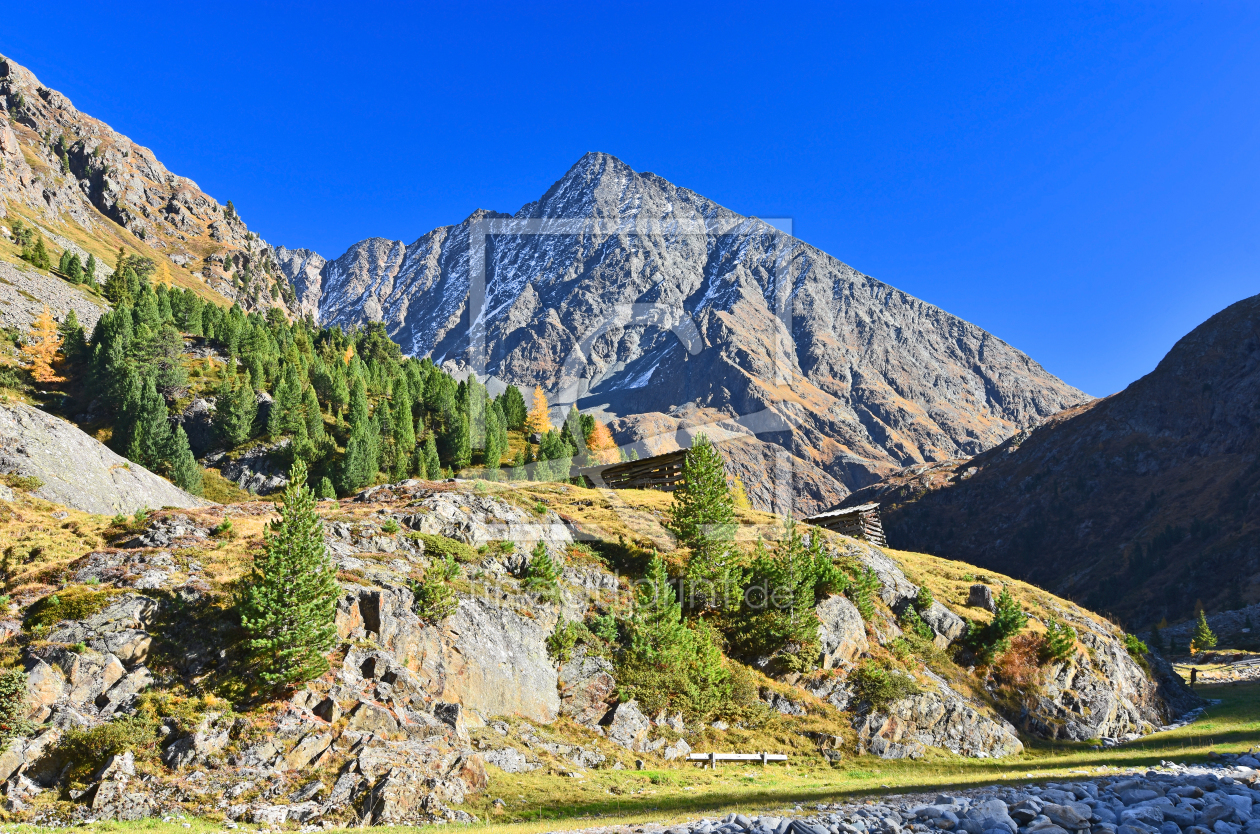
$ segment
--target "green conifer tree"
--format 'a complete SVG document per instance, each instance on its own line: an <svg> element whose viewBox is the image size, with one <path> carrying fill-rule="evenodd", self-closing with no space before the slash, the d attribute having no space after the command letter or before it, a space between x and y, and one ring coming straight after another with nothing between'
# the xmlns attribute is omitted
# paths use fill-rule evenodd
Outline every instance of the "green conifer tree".
<svg viewBox="0 0 1260 834"><path fill-rule="evenodd" d="M317 497L320 499L336 499L336 492L331 480L326 476L321 478Z"/></svg>
<svg viewBox="0 0 1260 834"><path fill-rule="evenodd" d="M687 584L697 589L732 587L735 560L731 550L735 529L733 500L726 478L723 457L704 434L699 434L688 451L683 464L683 484L674 491L666 525L690 551L686 574ZM701 608L712 607L718 597L699 592L688 594L688 602Z"/></svg>
<svg viewBox="0 0 1260 834"><path fill-rule="evenodd" d="M152 376L147 376L144 381L139 405L133 424L131 437L126 457L153 471L161 471L170 459L173 440L165 401L156 389Z"/></svg>
<svg viewBox="0 0 1260 834"><path fill-rule="evenodd" d="M336 580L336 568L325 548L322 523L315 511L315 496L306 484L307 468L298 460L293 466L282 504L277 507L281 518L271 523L263 552L255 557L253 569L241 601L241 618L260 680L275 689L300 683L321 675L328 667L327 653L335 644L337 634L334 619L340 587Z"/></svg>
<svg viewBox="0 0 1260 834"><path fill-rule="evenodd" d="M258 406L251 375L247 370L242 377L234 372L234 360L229 360L227 373L219 390L216 402L215 423L221 434L231 447L238 446L252 437Z"/></svg>
<svg viewBox="0 0 1260 834"><path fill-rule="evenodd" d="M430 480L435 480L439 478L441 466L439 456L433 434L430 430L426 436L423 447L423 453L421 457L423 463L424 471L423 478Z"/></svg>
<svg viewBox="0 0 1260 834"><path fill-rule="evenodd" d="M1216 647L1218 641L1216 636L1208 624L1204 610L1200 608L1190 643L1192 649L1196 652L1202 652Z"/></svg>
<svg viewBox="0 0 1260 834"><path fill-rule="evenodd" d="M560 572L548 552L543 542L539 541L532 552L530 561L523 572L522 588L544 600L556 601L561 597L558 582Z"/></svg>
<svg viewBox="0 0 1260 834"><path fill-rule="evenodd" d="M192 454L186 434L182 426L177 426L173 434L170 448L168 470L171 481L184 490L194 495L203 495L203 472Z"/></svg>

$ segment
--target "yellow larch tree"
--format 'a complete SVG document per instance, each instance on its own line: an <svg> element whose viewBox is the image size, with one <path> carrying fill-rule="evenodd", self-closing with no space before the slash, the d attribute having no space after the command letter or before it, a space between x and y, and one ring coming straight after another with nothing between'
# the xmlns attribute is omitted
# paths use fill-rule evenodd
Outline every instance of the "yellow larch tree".
<svg viewBox="0 0 1260 834"><path fill-rule="evenodd" d="M587 440L589 450L599 463L608 464L617 462L619 456L614 439L607 425L600 421L596 420L593 428Z"/></svg>
<svg viewBox="0 0 1260 834"><path fill-rule="evenodd" d="M42 313L35 321L29 337L21 350L21 355L29 364L30 373L35 380L42 383L62 382L64 378L57 375L53 368L53 363L62 344L62 337L58 334L57 324L51 314L49 307L45 305Z"/></svg>
<svg viewBox="0 0 1260 834"><path fill-rule="evenodd" d="M549 416L549 409L546 397L540 386L536 386L533 395L533 402L526 419L526 428L528 432L544 434L553 429Z"/></svg>

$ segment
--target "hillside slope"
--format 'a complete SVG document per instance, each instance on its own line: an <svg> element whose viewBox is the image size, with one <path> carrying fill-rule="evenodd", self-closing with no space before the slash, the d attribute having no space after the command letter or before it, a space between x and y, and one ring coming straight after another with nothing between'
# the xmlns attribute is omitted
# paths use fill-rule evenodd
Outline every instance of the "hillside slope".
<svg viewBox="0 0 1260 834"><path fill-rule="evenodd" d="M119 247L155 260L154 280L190 289L219 303L237 302L249 310L285 305L294 298L288 282L275 280L278 275L268 245L251 232L236 211L218 203L191 180L168 171L151 150L136 144L104 123L76 109L66 96L41 84L31 71L0 55L0 215L7 223L0 231L10 239L14 219L31 225L46 239L55 265L62 249L79 255L84 262L90 253L97 258L97 279L103 281L114 265ZM0 241L0 257L15 260L17 249Z"/></svg>
<svg viewBox="0 0 1260 834"><path fill-rule="evenodd" d="M548 642L565 621L592 623L611 612L624 617L635 570L656 540L667 493L606 493L557 484L496 485L410 481L366 490L352 499L320 504L326 545L340 568L332 671L278 702L249 695L250 657L232 602L274 506L259 502L154 513L144 520L119 522L64 509L24 493L0 500L0 533L14 542L5 662L26 668L32 718L43 726L0 759L0 779L22 774L34 787L75 789L10 792L9 811L130 819L163 813L222 814L232 820L411 823L469 819L459 806L505 775L532 771L561 782L592 769L675 768L690 749L790 749L795 767L814 771L855 755L888 758L1018 757L1031 737L1079 740L1140 737L1199 703L1156 656L1152 678L1128 652L1115 625L1018 581L1007 583L1034 619L1031 636L1052 618L1075 624L1080 640L1066 659L1022 670L1020 682L1005 678L1002 665L975 673L949 657L964 624L955 611L985 622L988 611L967 606L967 566L824 534L825 548L839 564L873 571L874 595L866 615L845 595L828 596L815 608L820 654L806 671L776 669L775 657L750 660L764 674L732 661L732 700L701 713L654 714L617 694L634 679L591 631L559 659ZM454 611L435 619L418 608L411 588L445 551L456 556ZM555 599L522 588L522 554L543 547L562 568ZM101 729L125 715L131 754L104 770L105 755L75 739L114 739ZM861 676L880 668L913 681L913 690L880 699ZM771 532L779 520L757 512L740 512L741 541ZM920 605L931 638L902 634L909 605ZM239 787L268 772L266 788ZM923 605L921 586L938 601Z"/></svg>
<svg viewBox="0 0 1260 834"><path fill-rule="evenodd" d="M184 492L165 479L118 455L70 423L23 402L0 402L0 474L35 480L40 485L32 490L35 496L84 512L102 514L131 514L140 510L173 507L183 508L209 506L210 502ZM67 467L67 461L73 461L73 467Z"/></svg>
<svg viewBox="0 0 1260 834"><path fill-rule="evenodd" d="M639 173L609 154L588 153L541 197L510 216L480 210L458 225L432 230L411 244L378 238L364 240L329 262L306 250L277 250L276 258L296 288L300 310L317 312L320 322L348 325L381 319L406 352L528 388L540 384L560 415L570 402L619 418L617 441L651 450L658 424L680 408L704 409L708 420L724 419L751 442L771 444L764 457L783 451L782 469L825 495L842 494L908 464L977 453L1051 414L1089 399L1004 342L967 322L858 272L814 247L653 174ZM493 232L486 247L484 300L474 278L469 239L480 227ZM802 513L825 506L825 500L795 489Z"/></svg>
<svg viewBox="0 0 1260 834"><path fill-rule="evenodd" d="M911 467L846 499L846 504L880 501L890 544L929 552L1025 578L1097 610L1113 611L1143 630L1163 618L1188 617L1199 600L1212 611L1260 600L1260 333L1260 296L1253 296L1217 313L1178 342L1155 370L1116 395L1066 411L974 458Z"/></svg>

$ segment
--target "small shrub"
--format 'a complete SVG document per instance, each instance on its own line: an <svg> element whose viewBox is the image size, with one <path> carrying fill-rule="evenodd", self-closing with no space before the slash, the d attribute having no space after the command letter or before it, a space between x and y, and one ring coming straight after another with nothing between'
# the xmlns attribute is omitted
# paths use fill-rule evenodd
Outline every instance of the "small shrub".
<svg viewBox="0 0 1260 834"><path fill-rule="evenodd" d="M918 591L914 603L914 607L920 612L925 611L931 607L935 600L930 590L926 585L922 585Z"/></svg>
<svg viewBox="0 0 1260 834"><path fill-rule="evenodd" d="M327 499L336 499L336 494L335 489L331 481L328 477L323 477L321 480L317 489L317 497L322 500Z"/></svg>
<svg viewBox="0 0 1260 834"><path fill-rule="evenodd" d="M533 512L539 515L545 515L547 512L547 507L542 501L536 502L533 508Z"/></svg>
<svg viewBox="0 0 1260 834"><path fill-rule="evenodd" d="M1047 629L1042 641L1039 657L1042 663L1057 662L1067 662L1074 654L1077 634L1074 628L1062 622L1052 619L1047 624Z"/></svg>
<svg viewBox="0 0 1260 834"><path fill-rule="evenodd" d="M106 607L119 592L113 589L93 590L86 586L71 586L57 593L38 600L27 609L25 621L26 628L50 627L65 620L78 620L91 616Z"/></svg>
<svg viewBox="0 0 1260 834"><path fill-rule="evenodd" d="M111 526L119 528L126 527L128 522L127 516L121 513L117 513L111 520Z"/></svg>
<svg viewBox="0 0 1260 834"><path fill-rule="evenodd" d="M0 749L13 737L29 735L35 728L34 723L25 719L27 711L27 676L22 670L13 668L0 671Z"/></svg>
<svg viewBox="0 0 1260 834"><path fill-rule="evenodd" d="M920 689L914 678L902 672L888 668L877 661L869 660L860 663L849 676L848 680L859 700L869 703L873 709L879 710L896 701L918 694Z"/></svg>
<svg viewBox="0 0 1260 834"><path fill-rule="evenodd" d="M90 729L68 729L57 745L57 755L60 760L69 762L68 778L79 783L87 781L111 756L132 750L137 760L151 760L157 757L160 737L157 723L139 715L120 717Z"/></svg>
<svg viewBox="0 0 1260 834"><path fill-rule="evenodd" d="M411 588L414 596L413 611L419 618L436 624L455 612L458 606L458 600L448 582L458 574L458 565L452 556L448 555L442 562L433 562L421 581L412 583Z"/></svg>
<svg viewBox="0 0 1260 834"><path fill-rule="evenodd" d="M140 527L144 525L149 518L150 512L147 508L140 508L134 513L133 522L135 527Z"/></svg>
<svg viewBox="0 0 1260 834"><path fill-rule="evenodd" d="M1130 655L1136 659L1142 658L1150 652L1148 645L1134 635L1125 633L1124 638L1124 644L1127 651Z"/></svg>
<svg viewBox="0 0 1260 834"><path fill-rule="evenodd" d="M899 618L899 623L904 632L916 635L924 639L931 640L934 635L933 629L927 625L913 606L907 606Z"/></svg>
<svg viewBox="0 0 1260 834"><path fill-rule="evenodd" d="M867 567L852 576L850 581L845 589L845 593L853 603L865 621L869 621L874 617L875 611L874 599L880 586L880 581L872 569Z"/></svg>
<svg viewBox="0 0 1260 834"><path fill-rule="evenodd" d="M1002 694L1013 701L1022 702L1038 690L1042 682L1043 672L1040 658L1044 649L1045 641L1041 636L1031 633L1024 633L1011 640L1005 650L992 661L992 671Z"/></svg>
<svg viewBox="0 0 1260 834"><path fill-rule="evenodd" d="M577 623L569 623L561 614L553 632L546 640L546 647L550 658L555 662L564 663L571 659L573 650L577 641L578 632Z"/></svg>
<svg viewBox="0 0 1260 834"><path fill-rule="evenodd" d="M235 538L235 533L232 522L229 518L225 518L211 530L211 536L218 538L229 539Z"/></svg>
<svg viewBox="0 0 1260 834"><path fill-rule="evenodd" d="M393 534L398 532L400 528L398 522L392 518L388 518L382 523L381 528L382 531L387 534Z"/></svg>
<svg viewBox="0 0 1260 834"><path fill-rule="evenodd" d="M25 475L11 474L3 476L4 482L11 488L29 492L40 489L45 483L37 476Z"/></svg>
<svg viewBox="0 0 1260 834"><path fill-rule="evenodd" d="M444 560L449 557L459 562L466 563L477 562L478 554L471 546L450 538L436 534L418 533L412 533L408 535L423 544L425 555L431 558Z"/></svg>
<svg viewBox="0 0 1260 834"><path fill-rule="evenodd" d="M551 559L543 542L539 541L532 552L532 557L524 572L522 583L522 588L527 591L536 594L542 599L556 602L560 597L560 591L558 583L559 572L555 564Z"/></svg>

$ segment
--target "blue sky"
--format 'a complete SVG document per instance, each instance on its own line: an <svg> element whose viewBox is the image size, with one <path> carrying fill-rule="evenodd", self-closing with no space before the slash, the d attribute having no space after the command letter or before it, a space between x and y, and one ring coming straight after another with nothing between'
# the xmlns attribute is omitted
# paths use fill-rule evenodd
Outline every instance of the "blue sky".
<svg viewBox="0 0 1260 834"><path fill-rule="evenodd" d="M794 4L785 11L766 4L252 4L89 4L6 3L0 49L90 113L154 150L172 171L192 178L219 200L231 199L251 227L271 243L310 247L330 258L365 236L413 239L482 207L511 212L540 195L587 150L603 150L746 214L793 217L796 235L867 273L974 322L1015 345L1071 383L1095 395L1111 394L1152 369L1176 340L1220 308L1260 291L1260 11L1255 3Z"/></svg>

